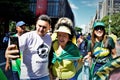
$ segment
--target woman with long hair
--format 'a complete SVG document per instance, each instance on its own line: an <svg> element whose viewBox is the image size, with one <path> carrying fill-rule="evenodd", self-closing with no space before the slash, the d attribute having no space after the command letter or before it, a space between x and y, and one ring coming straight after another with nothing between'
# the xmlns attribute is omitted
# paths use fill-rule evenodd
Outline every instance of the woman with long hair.
<svg viewBox="0 0 120 80"><path fill-rule="evenodd" d="M102 22L95 22L93 26L93 30L92 34L91 41L88 48L88 52L87 56L84 57L90 59L92 58L92 65L91 74L95 74L98 70L98 69L104 65L105 64L109 62L109 61L117 56L116 53L115 44L112 38L107 36L105 30L105 24Z"/></svg>

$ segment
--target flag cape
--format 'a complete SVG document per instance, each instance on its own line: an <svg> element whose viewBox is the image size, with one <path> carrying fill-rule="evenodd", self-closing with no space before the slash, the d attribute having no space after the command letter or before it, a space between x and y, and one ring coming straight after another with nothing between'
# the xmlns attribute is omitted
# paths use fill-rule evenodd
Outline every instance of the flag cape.
<svg viewBox="0 0 120 80"><path fill-rule="evenodd" d="M100 68L98 70L95 75L94 74L93 80L109 80L110 73L111 73L117 69L119 69L120 67L120 56L117 57L113 59L109 62L104 65Z"/></svg>
<svg viewBox="0 0 120 80"><path fill-rule="evenodd" d="M53 57L54 55L52 62L53 63L57 62L55 61L61 62L63 59L74 60L80 59L82 57L79 50L76 45L71 42L68 42L65 48L61 53L60 56L57 57L55 52L54 54L53 52ZM56 51L58 46L58 42L57 41L55 42L54 43L53 45L54 51Z"/></svg>

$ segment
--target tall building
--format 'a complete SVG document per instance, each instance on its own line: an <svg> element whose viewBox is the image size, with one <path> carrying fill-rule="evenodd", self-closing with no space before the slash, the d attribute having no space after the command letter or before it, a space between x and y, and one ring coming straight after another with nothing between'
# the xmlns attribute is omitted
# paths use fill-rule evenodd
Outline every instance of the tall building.
<svg viewBox="0 0 120 80"><path fill-rule="evenodd" d="M96 18L101 20L103 17L111 14L118 13L120 12L120 0L104 0L101 2L99 2L98 8L98 12L97 15L100 16Z"/></svg>
<svg viewBox="0 0 120 80"><path fill-rule="evenodd" d="M68 0L30 0L30 8L32 12L33 10L33 13L37 16L41 15L42 14L46 14L51 17L52 21L52 28L54 28L54 26L59 18L62 17L66 17L70 18L73 22L74 24L74 15L70 6Z"/></svg>
<svg viewBox="0 0 120 80"><path fill-rule="evenodd" d="M119 13L120 11L120 0L101 0L103 1L99 2L97 7L96 14L91 21L89 25L91 27L89 27L91 31L93 25L95 21L100 20L102 20L103 17L108 16L109 16L109 22L111 22L111 18L110 20L112 14ZM109 24L109 26L110 26L110 25Z"/></svg>

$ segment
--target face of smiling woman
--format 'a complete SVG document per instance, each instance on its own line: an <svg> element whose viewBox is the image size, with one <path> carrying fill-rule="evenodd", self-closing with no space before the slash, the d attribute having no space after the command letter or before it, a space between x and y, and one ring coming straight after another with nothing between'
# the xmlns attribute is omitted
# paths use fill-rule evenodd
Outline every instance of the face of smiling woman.
<svg viewBox="0 0 120 80"><path fill-rule="evenodd" d="M94 30L94 34L98 37L102 37L104 33L104 28L98 27L97 26Z"/></svg>
<svg viewBox="0 0 120 80"><path fill-rule="evenodd" d="M67 43L69 40L69 34L64 32L58 32L57 34L59 46L60 45L63 47L65 47Z"/></svg>

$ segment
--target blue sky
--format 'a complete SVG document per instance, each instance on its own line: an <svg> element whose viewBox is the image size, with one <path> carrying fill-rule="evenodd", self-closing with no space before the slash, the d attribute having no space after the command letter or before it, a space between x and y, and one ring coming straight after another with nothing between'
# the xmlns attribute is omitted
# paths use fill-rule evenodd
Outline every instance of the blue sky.
<svg viewBox="0 0 120 80"><path fill-rule="evenodd" d="M102 1L100 0L68 0L70 3L70 5L74 14L75 18L76 27L77 26L79 26L88 25L90 21L95 15L98 3L98 1Z"/></svg>

